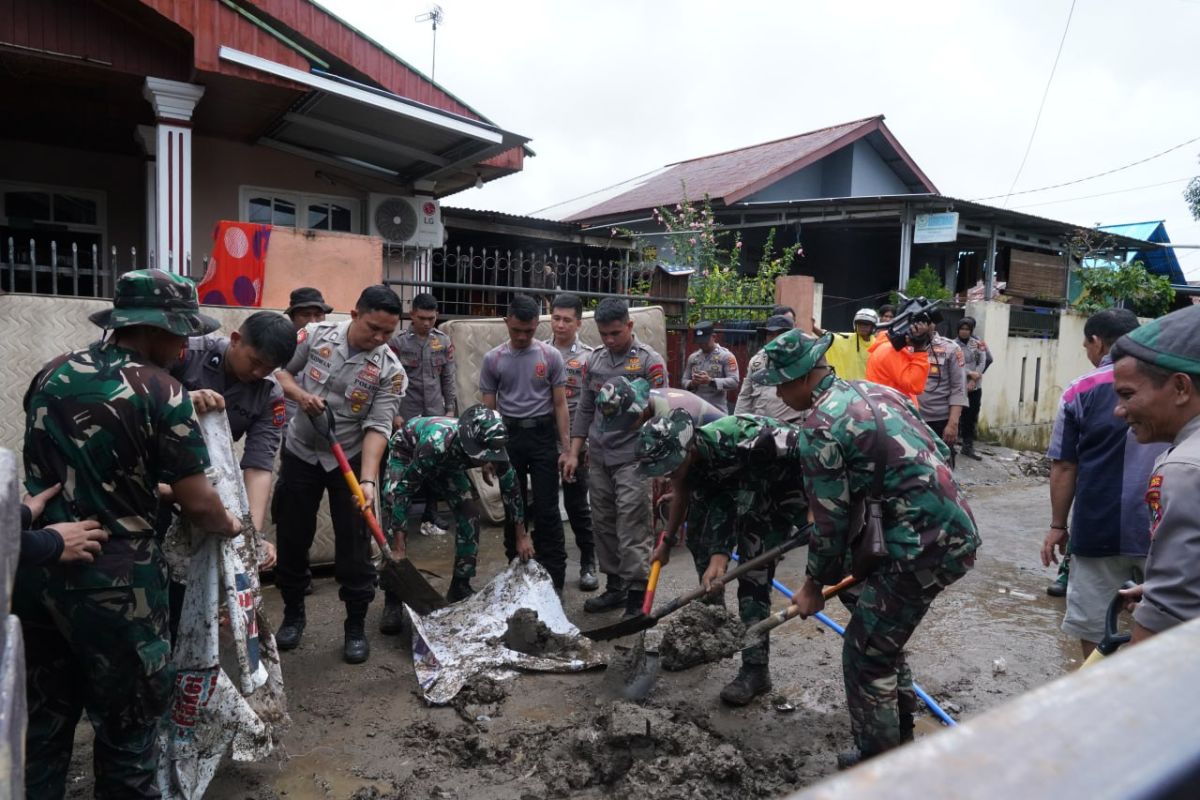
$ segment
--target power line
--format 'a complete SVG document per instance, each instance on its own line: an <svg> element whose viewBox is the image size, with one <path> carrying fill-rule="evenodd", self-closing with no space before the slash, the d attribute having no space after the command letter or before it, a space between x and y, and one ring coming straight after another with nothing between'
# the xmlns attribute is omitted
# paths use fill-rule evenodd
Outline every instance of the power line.
<svg viewBox="0 0 1200 800"><path fill-rule="evenodd" d="M595 190L528 212L525 216L533 216L537 214L548 210L560 206L616 188L652 174L663 168L659 167L641 174Z"/></svg>
<svg viewBox="0 0 1200 800"><path fill-rule="evenodd" d="M1038 127L1053 79L1059 62L1065 41L1070 25L1075 5L1075 0L1072 1L1068 16L1049 77L1048 77L1035 120L1022 160L1008 192L1004 197L1004 207L1007 207L1008 198L1012 195L1016 184L1026 164Z"/></svg>
<svg viewBox="0 0 1200 800"><path fill-rule="evenodd" d="M1152 155L1130 163L1092 175L1056 184L1014 192L1008 194L974 198L971 202L978 202L1000 198L1041 192L1073 185L1117 173L1156 159L1194 143L1200 142L1200 135Z"/></svg>
<svg viewBox="0 0 1200 800"><path fill-rule="evenodd" d="M1190 180L1189 178L1178 178L1172 180L1146 185L1088 195L1041 202L1014 206L1014 209L1026 208L1064 203L1095 198L1153 188L1174 184Z"/></svg>

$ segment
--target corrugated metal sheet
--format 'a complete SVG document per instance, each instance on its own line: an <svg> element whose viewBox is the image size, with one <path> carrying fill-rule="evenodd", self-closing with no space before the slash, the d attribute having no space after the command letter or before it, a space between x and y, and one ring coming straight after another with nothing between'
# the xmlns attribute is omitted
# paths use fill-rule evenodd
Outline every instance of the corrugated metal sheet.
<svg viewBox="0 0 1200 800"><path fill-rule="evenodd" d="M1148 271L1154 274L1167 276L1174 285L1185 285L1187 282L1174 249L1166 248L1149 247L1138 251L1131 256L1130 261L1141 261ZM1100 226L1099 230L1112 235L1122 236L1154 243L1169 244L1170 240L1163 220L1116 225Z"/></svg>
<svg viewBox="0 0 1200 800"><path fill-rule="evenodd" d="M728 205L738 201L815 162L835 151L877 131L928 192L936 190L886 129L881 115L812 131L796 136L672 164L623 193L570 216L573 220L596 219L609 215L676 204L681 200L681 186L685 186L690 199L699 199L707 195Z"/></svg>

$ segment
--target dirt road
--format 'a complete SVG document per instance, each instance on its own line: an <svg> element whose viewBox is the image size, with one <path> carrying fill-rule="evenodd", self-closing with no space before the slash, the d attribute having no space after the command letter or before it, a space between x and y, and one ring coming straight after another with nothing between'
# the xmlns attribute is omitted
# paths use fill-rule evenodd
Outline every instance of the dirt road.
<svg viewBox="0 0 1200 800"><path fill-rule="evenodd" d="M373 653L367 665L349 666L340 661L342 611L333 580L323 579L308 600L309 625L300 648L284 657L284 674L294 723L278 761L253 765L225 764L209 790L213 798L597 798L646 790L658 798L773 796L808 785L833 772L835 753L851 745L840 677L840 638L814 621L791 621L772 636L773 693L741 710L722 706L716 694L738 669L735 659L663 675L643 708L617 700L618 670L570 675L519 674L479 706L430 708L418 697L406 639L378 635L379 600L369 617ZM957 718L969 717L1054 678L1078 664L1077 645L1058 632L1063 602L1046 596L1044 588L1052 574L1038 563L1037 552L1049 516L1046 480L1022 476L1012 451L996 450L981 463L960 462L960 471L985 542L974 572L938 599L909 647L916 681ZM452 537L414 537L409 551L419 566L449 575ZM71 797L90 797L90 731L81 724L73 772ZM666 599L694 584L689 556L678 550L658 591ZM480 574L489 577L503 566L499 530L487 530L481 554ZM568 615L584 629L617 618L582 614L583 595L571 586L563 599ZM800 585L805 553L789 555L777 575L786 586ZM930 717L919 720L918 735L937 735L942 727ZM278 595L268 588L268 602L276 620L280 612ZM848 616L836 601L826 611L841 623Z"/></svg>

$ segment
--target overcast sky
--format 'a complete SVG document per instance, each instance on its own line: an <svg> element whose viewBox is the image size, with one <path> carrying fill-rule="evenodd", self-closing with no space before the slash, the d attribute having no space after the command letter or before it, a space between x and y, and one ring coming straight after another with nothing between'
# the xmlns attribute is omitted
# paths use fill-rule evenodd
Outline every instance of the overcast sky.
<svg viewBox="0 0 1200 800"><path fill-rule="evenodd" d="M436 81L501 127L528 136L537 157L526 159L524 172L448 197L447 205L556 217L552 205L679 160L737 148L882 113L890 129L943 194L972 200L1007 193L1017 173L1070 11L1071 0L1009 0L912 3L818 0L716 2L631 0L528 2L442 0L446 17L437 34ZM1200 0L1077 0L1055 76L1016 192L1082 178L1134 162L1200 136L1200 70L1195 54L1200 28ZM1200 229L1180 196L1189 178L1200 174L1200 140L1144 164L1053 191L1012 195L1008 207L1087 226L1164 219L1173 242L1200 244ZM428 75L432 44L431 25L414 21L430 4L408 0L320 0L324 5ZM1200 250L1179 250L1185 272L1200 280Z"/></svg>

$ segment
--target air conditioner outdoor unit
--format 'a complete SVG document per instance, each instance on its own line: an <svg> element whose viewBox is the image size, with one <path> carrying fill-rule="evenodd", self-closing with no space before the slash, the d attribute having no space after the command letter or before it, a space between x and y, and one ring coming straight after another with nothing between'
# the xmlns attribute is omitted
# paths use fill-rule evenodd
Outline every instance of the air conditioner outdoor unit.
<svg viewBox="0 0 1200 800"><path fill-rule="evenodd" d="M370 234L379 236L390 244L422 248L435 248L444 245L444 229L438 201L431 197L396 196L371 193L369 200Z"/></svg>

